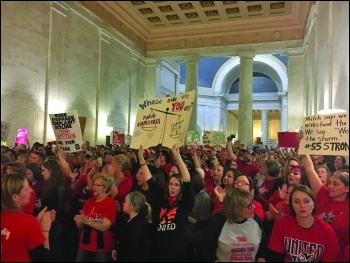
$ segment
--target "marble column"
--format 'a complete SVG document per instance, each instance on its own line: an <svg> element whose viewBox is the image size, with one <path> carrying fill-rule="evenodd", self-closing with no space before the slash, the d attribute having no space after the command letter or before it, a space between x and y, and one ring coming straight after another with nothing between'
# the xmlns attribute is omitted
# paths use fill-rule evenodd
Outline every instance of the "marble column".
<svg viewBox="0 0 350 263"><path fill-rule="evenodd" d="M268 129L267 131L267 110L262 110L261 113L261 142L265 145L266 145L267 133Z"/></svg>
<svg viewBox="0 0 350 263"><path fill-rule="evenodd" d="M280 131L288 131L287 122L288 124L288 99L286 95L283 95L282 97L281 114L280 127Z"/></svg>
<svg viewBox="0 0 350 263"><path fill-rule="evenodd" d="M146 58L145 60L146 68L144 92L144 98L155 97L156 95L156 81L157 73L156 75L157 69L158 58Z"/></svg>
<svg viewBox="0 0 350 263"><path fill-rule="evenodd" d="M250 52L245 52L243 53L239 53L240 59L239 98L238 121L238 137L245 146L246 147L251 147L253 143L253 131L252 108L252 102L253 80L253 60L254 54Z"/></svg>
<svg viewBox="0 0 350 263"><path fill-rule="evenodd" d="M192 110L191 118L189 123L188 130L188 131L192 131L197 130L197 102L198 82L198 62L200 58L199 56L194 55L192 56L188 56L186 59L187 64L186 65L186 89L185 87L186 93L190 91L195 90L196 92L194 103Z"/></svg>
<svg viewBox="0 0 350 263"><path fill-rule="evenodd" d="M296 129L300 129L303 121L303 117L307 115L307 91L305 83L305 64L303 50L302 48L291 48L287 49L288 59L288 90L287 94L288 100L288 104L287 108L288 110L287 131L295 131ZM325 90L325 96L327 93Z"/></svg>

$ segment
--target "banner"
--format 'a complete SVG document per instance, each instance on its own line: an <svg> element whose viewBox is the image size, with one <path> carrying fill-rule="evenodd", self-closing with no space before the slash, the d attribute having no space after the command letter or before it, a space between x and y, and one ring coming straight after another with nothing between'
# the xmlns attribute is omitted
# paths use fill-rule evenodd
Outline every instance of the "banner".
<svg viewBox="0 0 350 263"><path fill-rule="evenodd" d="M7 142L7 139L8 137L11 124L11 123L3 121L1 121L1 141L3 142Z"/></svg>
<svg viewBox="0 0 350 263"><path fill-rule="evenodd" d="M81 147L84 141L83 142L82 132L80 126L78 115L76 110L70 112L55 114L49 114L50 120L55 134L57 146L59 146L66 152L71 152L82 151Z"/></svg>
<svg viewBox="0 0 350 263"><path fill-rule="evenodd" d="M349 156L349 123L348 112L343 113L339 113L320 115L315 115L304 117L302 128L304 134L303 138L300 142L299 149L299 154L321 155L334 155Z"/></svg>
<svg viewBox="0 0 350 263"><path fill-rule="evenodd" d="M300 147L299 146L299 142L297 138L297 132L278 132L278 147L296 148Z"/></svg>
<svg viewBox="0 0 350 263"><path fill-rule="evenodd" d="M218 148L225 147L226 147L227 136L226 136L225 132L221 131L203 131L203 144L206 145L212 146L216 148L216 150L221 150Z"/></svg>
<svg viewBox="0 0 350 263"><path fill-rule="evenodd" d="M20 144L22 144L27 145L28 139L28 128L21 128L17 130L17 134L15 139L15 143Z"/></svg>
<svg viewBox="0 0 350 263"><path fill-rule="evenodd" d="M139 103L135 125L130 147L138 150L141 144L145 149L151 147L160 145L171 149L174 144L178 147L182 146L185 140L195 97L195 91L191 91L177 96L171 97L141 99Z"/></svg>

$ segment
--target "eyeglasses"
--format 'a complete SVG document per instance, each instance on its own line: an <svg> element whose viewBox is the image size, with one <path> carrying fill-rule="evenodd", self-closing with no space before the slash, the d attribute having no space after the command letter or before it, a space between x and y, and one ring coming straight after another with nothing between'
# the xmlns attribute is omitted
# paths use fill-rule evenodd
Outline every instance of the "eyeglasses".
<svg viewBox="0 0 350 263"><path fill-rule="evenodd" d="M104 186L102 184L98 184L94 183L93 186L99 187L100 186Z"/></svg>
<svg viewBox="0 0 350 263"><path fill-rule="evenodd" d="M253 209L253 202L252 202L246 206L244 207L250 210Z"/></svg>
<svg viewBox="0 0 350 263"><path fill-rule="evenodd" d="M249 187L250 184L245 181L235 181L234 184L237 185L247 186L248 185Z"/></svg>

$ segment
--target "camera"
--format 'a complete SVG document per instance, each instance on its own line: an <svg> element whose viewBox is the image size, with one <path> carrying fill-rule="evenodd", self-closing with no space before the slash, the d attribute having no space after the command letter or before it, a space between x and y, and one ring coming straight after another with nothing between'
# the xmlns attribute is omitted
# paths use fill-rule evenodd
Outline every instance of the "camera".
<svg viewBox="0 0 350 263"><path fill-rule="evenodd" d="M237 136L235 134L231 134L229 137L231 139L233 139Z"/></svg>

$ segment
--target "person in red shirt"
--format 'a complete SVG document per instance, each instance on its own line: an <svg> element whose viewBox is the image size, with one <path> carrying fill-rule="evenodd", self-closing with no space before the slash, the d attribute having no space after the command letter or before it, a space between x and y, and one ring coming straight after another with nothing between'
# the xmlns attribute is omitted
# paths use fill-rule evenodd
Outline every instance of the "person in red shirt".
<svg viewBox="0 0 350 263"><path fill-rule="evenodd" d="M269 248L267 262L304 262L308 261L317 262L335 262L339 261L339 256L340 252L337 238L332 228L322 220L316 216L316 200L315 196L310 188L304 185L294 186L289 198L289 204L290 214L277 219L274 225L268 248Z"/></svg>
<svg viewBox="0 0 350 263"><path fill-rule="evenodd" d="M32 190L25 175L19 174L4 174L1 178L1 262L20 262L43 261L51 261L50 257L48 236L48 232L51 226L51 222L54 218L54 211L47 211L46 207L40 212L37 218L30 214L27 214L20 208L26 205L29 201Z"/></svg>
<svg viewBox="0 0 350 263"><path fill-rule="evenodd" d="M111 253L115 245L115 238L113 233L110 229L112 225L114 225L117 214L117 206L115 201L110 197L108 195L114 182L112 177L107 174L102 173L98 173L94 175L92 188L94 196L88 200L87 200L79 214L74 217L74 220L81 231L80 236L79 248L77 253L76 262L108 262L111 258Z"/></svg>
<svg viewBox="0 0 350 263"><path fill-rule="evenodd" d="M114 178L114 183L111 188L110 192L110 196L116 200L118 207L118 211L122 211L122 204L124 203L126 195L131 192L133 183L130 177L126 176L125 172L129 169L130 165L130 159L124 154L119 154L112 157L112 162L108 165L107 169L107 173Z"/></svg>
<svg viewBox="0 0 350 263"><path fill-rule="evenodd" d="M333 229L339 241L340 251L344 251L349 242L349 172L336 171L330 175L327 186L323 185L318 175L315 170L311 159L309 155L303 155L302 160L313 192L316 196L317 210L317 217L328 223Z"/></svg>

